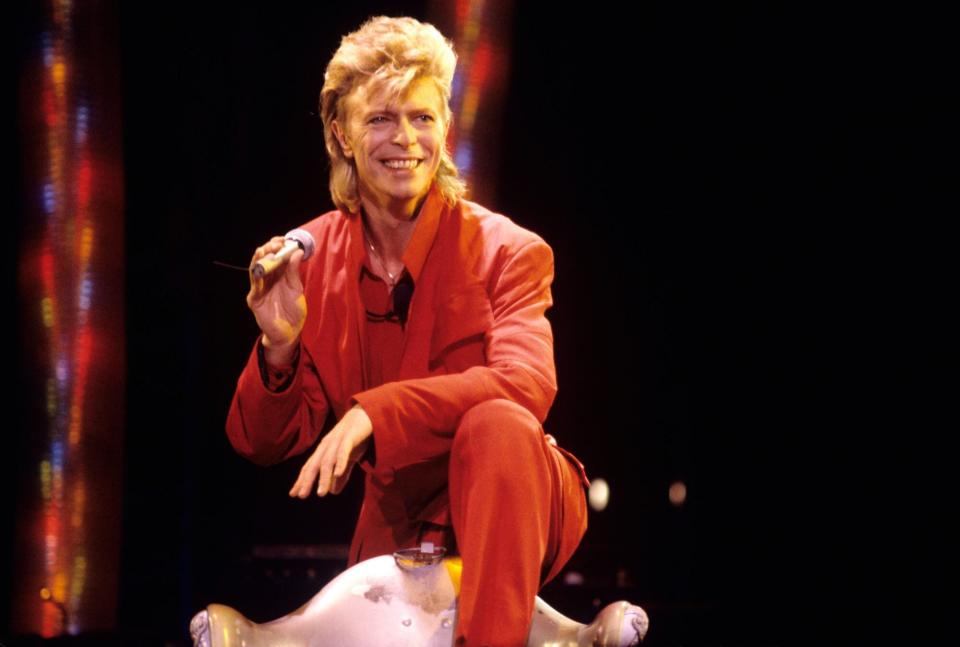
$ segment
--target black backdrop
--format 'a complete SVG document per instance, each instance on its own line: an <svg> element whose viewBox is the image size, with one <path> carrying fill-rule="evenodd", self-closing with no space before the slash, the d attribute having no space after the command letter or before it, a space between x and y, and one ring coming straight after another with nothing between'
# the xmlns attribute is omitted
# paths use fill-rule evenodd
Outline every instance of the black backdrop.
<svg viewBox="0 0 960 647"><path fill-rule="evenodd" d="M554 327L560 390L546 427L612 487L611 505L592 524L572 567L587 574L586 598L628 596L652 610L656 644L778 644L802 637L904 636L925 626L906 622L904 608L929 613L942 607L929 587L944 578L947 541L939 534L950 471L938 439L949 431L935 404L950 392L936 372L951 366L952 350L937 334L949 331L951 246L943 225L955 214L957 90L949 72L955 53L942 17L847 9L761 9L747 3L695 5L663 2L628 10L613 2L547 12L529 2L517 6L497 197L488 205L541 234L556 253ZM138 640L183 639L189 616L211 600L234 604L259 621L293 609L317 584L250 559L253 545L346 543L358 511L358 482L336 499L296 503L285 498L301 461L260 469L234 455L222 431L230 396L257 330L244 304L246 275L213 266L213 259L245 265L255 245L330 208L321 130L315 106L325 64L342 36L369 15L403 13L425 18L425 5L408 2L369 2L359 6L200 6L172 3L121 7L128 240L128 373L120 630ZM558 607L585 619L583 600L551 584ZM675 479L688 484L689 502L679 510L667 504L667 486Z"/></svg>

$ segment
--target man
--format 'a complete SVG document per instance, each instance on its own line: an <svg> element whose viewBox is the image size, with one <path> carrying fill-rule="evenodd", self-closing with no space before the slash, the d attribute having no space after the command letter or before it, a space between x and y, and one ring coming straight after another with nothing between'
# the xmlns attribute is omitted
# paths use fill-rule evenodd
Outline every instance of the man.
<svg viewBox="0 0 960 647"><path fill-rule="evenodd" d="M262 331L239 381L227 421L227 433L237 452L263 464L273 463L312 449L331 410L338 421L313 450L288 495L301 498L340 493L356 463L366 472L364 500L350 551L350 563L431 541L460 553L463 563L456 632L457 645L524 645L538 588L557 574L576 548L586 528L585 475L577 459L557 447L541 426L556 393L551 327L543 314L551 304L552 250L536 235L462 197L465 188L444 145L451 119L448 103L456 58L451 46L435 28L412 19L380 17L345 37L327 68L320 107L331 164L330 192L338 209L303 225L316 239L316 256L304 263L298 251L280 271L252 279L247 301ZM256 250L251 265L280 250L284 240L278 236Z"/></svg>

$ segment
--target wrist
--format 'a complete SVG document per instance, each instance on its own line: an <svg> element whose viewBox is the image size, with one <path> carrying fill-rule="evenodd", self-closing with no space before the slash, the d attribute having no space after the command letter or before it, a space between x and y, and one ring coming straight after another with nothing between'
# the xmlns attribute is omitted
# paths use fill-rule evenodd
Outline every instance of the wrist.
<svg viewBox="0 0 960 647"><path fill-rule="evenodd" d="M288 367L292 365L299 345L299 336L291 342L279 344L270 341L266 334L261 335L261 344L264 350L264 358L267 364L272 367Z"/></svg>

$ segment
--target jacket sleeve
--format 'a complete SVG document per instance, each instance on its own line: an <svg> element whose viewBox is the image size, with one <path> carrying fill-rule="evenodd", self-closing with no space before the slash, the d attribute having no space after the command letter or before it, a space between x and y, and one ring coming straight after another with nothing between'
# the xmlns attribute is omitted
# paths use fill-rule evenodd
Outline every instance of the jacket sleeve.
<svg viewBox="0 0 960 647"><path fill-rule="evenodd" d="M227 418L226 429L229 440L238 453L258 464L269 465L303 452L314 444L321 432L329 410L329 405L310 355L305 345L300 345L300 356L291 384L280 392L273 392L266 387L262 378L258 358L260 336L239 379Z"/></svg>
<svg viewBox="0 0 960 647"><path fill-rule="evenodd" d="M549 245L538 239L524 245L503 262L491 281L490 300L492 323L484 334L485 365L471 367L463 372L387 383L355 395L353 400L362 406L373 424L376 466L364 466L388 477L393 470L449 452L459 420L468 409L487 400L505 398L526 407L542 424L557 392L551 326L544 313L552 304L550 288L553 278L553 255Z"/></svg>

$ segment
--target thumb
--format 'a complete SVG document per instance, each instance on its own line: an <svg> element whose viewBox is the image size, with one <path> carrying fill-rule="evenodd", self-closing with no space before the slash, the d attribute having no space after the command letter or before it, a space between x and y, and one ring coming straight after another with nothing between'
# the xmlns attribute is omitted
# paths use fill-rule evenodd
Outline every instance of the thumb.
<svg viewBox="0 0 960 647"><path fill-rule="evenodd" d="M343 475L339 477L335 477L332 489L332 494L338 494L342 492L348 482L355 465L354 461L348 464L348 465L346 470Z"/></svg>

